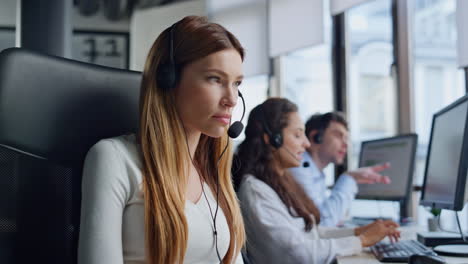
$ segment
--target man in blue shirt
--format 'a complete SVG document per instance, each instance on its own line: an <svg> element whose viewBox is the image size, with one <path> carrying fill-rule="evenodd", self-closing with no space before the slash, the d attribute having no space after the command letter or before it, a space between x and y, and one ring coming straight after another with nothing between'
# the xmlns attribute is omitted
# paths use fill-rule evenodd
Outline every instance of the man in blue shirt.
<svg viewBox="0 0 468 264"><path fill-rule="evenodd" d="M310 142L310 146L303 156L303 165L299 167L290 169L291 172L295 178L303 187L307 194L314 202L319 209L321 214L321 220L320 225L325 226L336 226L343 219L353 200L358 190L358 184L386 183L390 183L390 179L386 176L381 175L380 172L388 168L390 164L386 163L381 165L360 168L356 170L346 172L338 177L329 196L326 193L327 189L323 169L331 163L338 165L343 164L347 152L348 142L348 128L347 123L343 116L335 112L330 112L323 114L314 114L306 123L306 128L305 132Z"/></svg>

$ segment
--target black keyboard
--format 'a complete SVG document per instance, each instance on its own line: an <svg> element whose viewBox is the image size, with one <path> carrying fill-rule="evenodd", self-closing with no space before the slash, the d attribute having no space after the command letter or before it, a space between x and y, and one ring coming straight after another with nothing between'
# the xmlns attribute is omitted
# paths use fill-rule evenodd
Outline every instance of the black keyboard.
<svg viewBox="0 0 468 264"><path fill-rule="evenodd" d="M425 246L421 243L415 240L406 240L395 243L380 242L370 248L372 252L379 261L384 262L400 262L407 263L411 255L438 255L429 248Z"/></svg>

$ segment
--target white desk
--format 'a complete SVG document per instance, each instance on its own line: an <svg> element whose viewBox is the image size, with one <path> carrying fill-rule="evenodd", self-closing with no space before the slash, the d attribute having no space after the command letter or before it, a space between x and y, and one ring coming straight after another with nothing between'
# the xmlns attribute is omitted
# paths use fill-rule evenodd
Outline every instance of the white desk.
<svg viewBox="0 0 468 264"><path fill-rule="evenodd" d="M338 257L338 264L377 264L381 263L373 255L368 249L365 249L363 253L355 256L345 257ZM401 240L405 240L411 239L416 240L416 233L419 231L423 231L421 227L413 226L411 227L402 227L399 229L403 232L401 233L402 237ZM460 264L468 264L468 258L462 258L448 257L442 256L446 261L447 263Z"/></svg>

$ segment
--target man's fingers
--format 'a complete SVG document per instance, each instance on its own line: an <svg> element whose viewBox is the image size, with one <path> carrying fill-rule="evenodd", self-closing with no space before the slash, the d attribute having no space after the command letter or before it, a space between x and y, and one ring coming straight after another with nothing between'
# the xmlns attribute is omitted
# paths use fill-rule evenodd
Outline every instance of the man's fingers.
<svg viewBox="0 0 468 264"><path fill-rule="evenodd" d="M383 178L382 183L386 184L390 184L391 183L391 179L387 176L382 176Z"/></svg>
<svg viewBox="0 0 468 264"><path fill-rule="evenodd" d="M369 168L375 172L380 172L389 168L391 163L387 162L379 165L376 165Z"/></svg>
<svg viewBox="0 0 468 264"><path fill-rule="evenodd" d="M376 181L372 179L364 179L362 178L356 181L360 184L372 184L376 183Z"/></svg>
<svg viewBox="0 0 468 264"><path fill-rule="evenodd" d="M378 173L370 173L368 176L369 179L373 179L375 183L376 182L380 183L389 184L391 182L390 178L387 176L382 175Z"/></svg>

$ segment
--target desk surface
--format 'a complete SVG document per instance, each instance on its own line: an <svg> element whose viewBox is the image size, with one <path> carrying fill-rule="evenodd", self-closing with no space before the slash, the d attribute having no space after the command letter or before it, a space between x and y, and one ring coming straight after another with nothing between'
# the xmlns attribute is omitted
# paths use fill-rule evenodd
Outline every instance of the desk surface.
<svg viewBox="0 0 468 264"><path fill-rule="evenodd" d="M373 255L368 249L365 249L364 252L358 255L346 257L338 257L338 264L377 264L381 263ZM402 238L402 240L407 240L411 239L416 240L416 233L419 231L425 231L421 227L415 226L409 227L400 227ZM447 263L460 264L468 264L468 258L462 258L448 257L442 256Z"/></svg>

